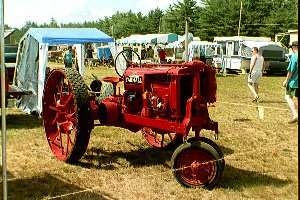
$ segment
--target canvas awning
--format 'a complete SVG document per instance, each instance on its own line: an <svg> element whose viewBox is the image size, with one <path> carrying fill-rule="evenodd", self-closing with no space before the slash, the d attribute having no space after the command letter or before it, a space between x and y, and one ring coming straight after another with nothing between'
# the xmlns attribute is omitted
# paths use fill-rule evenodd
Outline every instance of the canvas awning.
<svg viewBox="0 0 300 200"><path fill-rule="evenodd" d="M136 35L132 35L128 37L119 39L115 42L118 44L161 44L170 43L174 42L178 40L178 35L173 33L168 33L170 34L154 34Z"/></svg>
<svg viewBox="0 0 300 200"><path fill-rule="evenodd" d="M93 43L114 42L113 38L109 36L103 32L95 28L30 28L24 37L28 35L30 35L36 39L39 43L58 44L74 44Z"/></svg>
<svg viewBox="0 0 300 200"><path fill-rule="evenodd" d="M33 91L33 95L23 96L17 101L17 107L28 113L34 112L41 113L42 111L42 98L44 86L48 55L48 50L49 44L75 44L79 68L79 73L84 77L84 43L108 43L111 49L113 56L115 51L114 44L114 39L103 32L95 28L30 28L21 39L19 45L16 68L17 71L14 83L17 87L24 89Z"/></svg>

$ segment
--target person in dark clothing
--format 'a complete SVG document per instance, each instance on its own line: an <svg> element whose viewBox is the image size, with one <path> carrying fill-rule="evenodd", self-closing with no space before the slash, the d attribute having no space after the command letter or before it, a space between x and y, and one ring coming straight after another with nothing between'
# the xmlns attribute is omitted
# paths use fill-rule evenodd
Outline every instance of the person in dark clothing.
<svg viewBox="0 0 300 200"><path fill-rule="evenodd" d="M91 45L92 44L89 44L87 49L86 50L85 56L87 60L89 69L93 68L92 67L93 59L93 54L94 50Z"/></svg>

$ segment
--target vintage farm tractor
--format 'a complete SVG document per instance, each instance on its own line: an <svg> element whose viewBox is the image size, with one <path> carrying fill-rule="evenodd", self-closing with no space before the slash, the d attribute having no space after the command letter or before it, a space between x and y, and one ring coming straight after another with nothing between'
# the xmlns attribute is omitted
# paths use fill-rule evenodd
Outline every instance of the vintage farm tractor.
<svg viewBox="0 0 300 200"><path fill-rule="evenodd" d="M100 92L101 81L96 80L91 83L90 88L85 84L83 79L76 70L63 68L53 70L48 74L44 89L43 104L43 120L48 143L55 157L69 163L75 162L83 156L87 148L91 130L96 126L113 126L125 128L133 132L141 131L148 143L157 148L166 149L175 149L171 159L172 171L178 182L186 187L201 187L210 188L217 183L223 172L225 163L223 153L217 144L210 139L200 136L200 131L204 129L211 130L218 134L218 123L211 120L207 108L216 101L216 69L200 61L188 62L181 64L141 64L139 57L134 51L128 52L139 58L137 62L132 62L126 50L119 53L115 60L115 68L119 77L107 77L102 80L113 84L114 94L102 100L96 100L95 95ZM116 86L119 82L123 82L124 90L122 93ZM187 138L191 129L195 133L194 137ZM94 120L99 120L99 124L94 124Z"/></svg>

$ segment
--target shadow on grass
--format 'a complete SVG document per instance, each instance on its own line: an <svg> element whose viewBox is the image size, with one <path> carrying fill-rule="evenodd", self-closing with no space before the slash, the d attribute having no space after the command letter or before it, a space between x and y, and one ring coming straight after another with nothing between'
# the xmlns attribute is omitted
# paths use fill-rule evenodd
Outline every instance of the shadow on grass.
<svg viewBox="0 0 300 200"><path fill-rule="evenodd" d="M225 75L224 77L222 73L219 73L215 76L222 78L231 77L235 77L240 75L237 73L226 73L226 77Z"/></svg>
<svg viewBox="0 0 300 200"><path fill-rule="evenodd" d="M251 119L245 118L237 118L232 121L241 122L247 122L251 121Z"/></svg>
<svg viewBox="0 0 300 200"><path fill-rule="evenodd" d="M42 119L41 119L36 116L28 114L18 114L14 115L10 114L6 116L6 121L7 129L29 129L34 128L41 127L43 126Z"/></svg>
<svg viewBox="0 0 300 200"><path fill-rule="evenodd" d="M221 146L219 145L220 148L224 155L225 156L227 156L234 153L235 152L231 149L227 147Z"/></svg>
<svg viewBox="0 0 300 200"><path fill-rule="evenodd" d="M88 162L83 162L79 161L79 162L75 164L87 168L93 168L111 170L118 168L117 165L123 164L120 163L120 159L124 159L129 162L131 166L136 167L146 166L159 165L163 165L169 167L165 162L171 159L172 153L173 152L161 150L154 148L150 147L148 148L140 149L128 152L120 151L107 151L100 148L92 148L88 150L82 159Z"/></svg>
<svg viewBox="0 0 300 200"><path fill-rule="evenodd" d="M118 169L118 165L123 165L120 163L120 159L124 159L129 162L131 166L136 167L150 166L157 165L162 165L169 168L170 166L166 162L170 161L173 153L173 151L169 151L157 149L157 148L150 147L148 148L143 148L136 150L128 152L120 151L106 151L100 148L92 148L88 150L82 159L86 161L80 161L75 164L87 168L92 168L110 170ZM234 151L228 148L220 146L220 147L225 156L226 155L232 154Z"/></svg>
<svg viewBox="0 0 300 200"><path fill-rule="evenodd" d="M258 186L267 186L272 185L278 187L282 187L285 185L292 183L292 181L290 180L286 180L280 179L267 175L258 172L245 170L236 168L228 165L225 165L224 171L222 176L219 182L218 187L222 188L235 190L239 191L244 189L245 188L250 188Z"/></svg>
<svg viewBox="0 0 300 200"><path fill-rule="evenodd" d="M8 185L7 189L8 193L8 199L24 200L28 199L73 199L100 199L98 200L115 199L109 195L104 193L100 195L95 193L91 190L87 190L86 188L81 188L68 182L68 180L64 180L60 178L55 177L49 174L43 174L45 175L30 178L26 179L19 179L8 181L7 185ZM0 195L3 196L3 189L0 190Z"/></svg>
<svg viewBox="0 0 300 200"><path fill-rule="evenodd" d="M14 175L7 170L7 174L6 172L7 176L7 178L10 179L14 178ZM1 177L3 174L3 168L1 164L0 166L0 171Z"/></svg>
<svg viewBox="0 0 300 200"><path fill-rule="evenodd" d="M286 102L281 100L282 101L268 100L260 100L260 103L271 103L282 104L286 104Z"/></svg>

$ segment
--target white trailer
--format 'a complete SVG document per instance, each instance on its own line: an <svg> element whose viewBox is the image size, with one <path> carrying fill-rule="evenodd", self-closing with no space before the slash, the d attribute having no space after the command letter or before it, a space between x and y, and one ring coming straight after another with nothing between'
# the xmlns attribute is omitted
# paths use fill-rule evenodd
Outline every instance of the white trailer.
<svg viewBox="0 0 300 200"><path fill-rule="evenodd" d="M223 52L223 55L221 59L217 58L215 59L215 63L217 68L221 68L225 67L227 71L241 71L245 72L249 70L251 57L252 56L251 51L252 47L257 47L259 49L259 53L263 56L266 62L266 69L267 73L272 73L276 71L282 71L286 70L287 64L285 55L288 50L282 47L280 43L272 42L270 37L257 37L235 36L232 37L215 37L214 40L215 43L220 44Z"/></svg>

